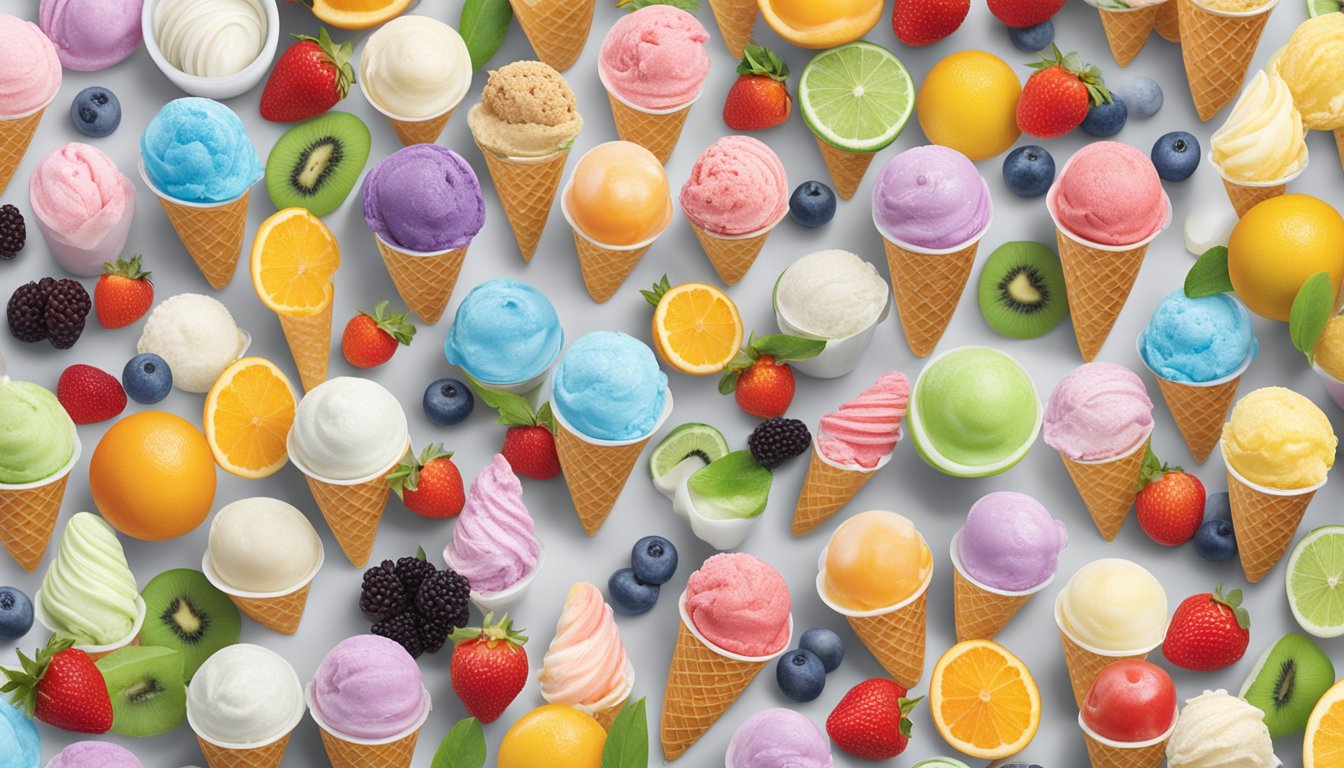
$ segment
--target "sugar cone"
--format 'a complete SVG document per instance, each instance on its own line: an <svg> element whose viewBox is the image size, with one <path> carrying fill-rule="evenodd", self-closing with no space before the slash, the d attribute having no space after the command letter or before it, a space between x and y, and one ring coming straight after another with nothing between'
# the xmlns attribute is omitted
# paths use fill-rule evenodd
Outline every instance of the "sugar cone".
<svg viewBox="0 0 1344 768"><path fill-rule="evenodd" d="M1152 30L1160 7L1155 5L1133 10L1115 10L1097 9L1112 53L1119 66L1124 67L1129 65L1145 45Z"/></svg>
<svg viewBox="0 0 1344 768"><path fill-rule="evenodd" d="M26 152L45 111L45 107L30 115L10 120L0 120L0 195L4 192Z"/></svg>
<svg viewBox="0 0 1344 768"><path fill-rule="evenodd" d="M1109 656L1095 653L1076 643L1061 629L1059 633L1063 647L1066 666L1077 707L1081 708L1086 695L1097 675L1107 666L1118 661L1127 660L1146 660L1148 652L1125 656Z"/></svg>
<svg viewBox="0 0 1344 768"><path fill-rule="evenodd" d="M198 742L208 768L280 768L292 734L286 734L277 741L261 747L250 749L240 749L221 747L199 737Z"/></svg>
<svg viewBox="0 0 1344 768"><path fill-rule="evenodd" d="M594 14L595 0L510 0L514 14L535 52L539 60L562 72L571 67L578 59L588 38Z"/></svg>
<svg viewBox="0 0 1344 768"><path fill-rule="evenodd" d="M1159 36L1170 42L1179 43L1180 39L1178 0L1167 0L1159 5L1154 21L1154 27Z"/></svg>
<svg viewBox="0 0 1344 768"><path fill-rule="evenodd" d="M372 480L354 485L334 485L306 475L307 482L317 504L350 562L358 568L363 568L369 560L378 528L390 491L384 474Z"/></svg>
<svg viewBox="0 0 1344 768"><path fill-rule="evenodd" d="M954 609L956 637L958 642L974 639L992 639L1030 599L1031 595L1005 595L986 590L973 583L954 568Z"/></svg>
<svg viewBox="0 0 1344 768"><path fill-rule="evenodd" d="M21 490L9 490L0 488L0 545L27 571L32 572L40 565L51 538L66 488L68 472L56 480L43 486Z"/></svg>
<svg viewBox="0 0 1344 768"><path fill-rule="evenodd" d="M208 207L186 205L157 194L160 203L184 246L212 288L219 290L228 285L234 274L243 244L250 191L233 201Z"/></svg>
<svg viewBox="0 0 1344 768"><path fill-rule="evenodd" d="M1344 164L1344 128L1334 130L1334 135L1338 153L1339 153L1341 159L1341 163ZM0 184L0 192L3 192L3 184Z"/></svg>
<svg viewBox="0 0 1344 768"><path fill-rule="evenodd" d="M792 532L794 536L800 536L809 532L830 518L852 498L878 470L848 469L836 466L824 460L814 442L808 469L794 513Z"/></svg>
<svg viewBox="0 0 1344 768"><path fill-rule="evenodd" d="M665 165L678 142L686 119L691 107L690 103L677 110L663 113L642 111L626 104L609 93L609 99L617 133L620 139L644 146Z"/></svg>
<svg viewBox="0 0 1344 768"><path fill-rule="evenodd" d="M958 304L969 278L978 247L979 239L952 253L921 253L884 238L885 248L897 311L907 343L916 356L924 357L930 354L945 331Z"/></svg>
<svg viewBox="0 0 1344 768"><path fill-rule="evenodd" d="M1171 381L1157 377L1159 387L1177 425L1194 459L1200 463L1204 462L1221 437L1223 425L1235 398L1240 377L1210 387Z"/></svg>
<svg viewBox="0 0 1344 768"><path fill-rule="evenodd" d="M1209 119L1237 96L1270 14L1278 0L1274 0L1252 15L1225 15L1208 10L1193 0L1173 0L1178 3L1182 56L1194 104L1201 121Z"/></svg>
<svg viewBox="0 0 1344 768"><path fill-rule="evenodd" d="M592 242L575 229L573 234L582 277L590 297L597 302L605 302L613 296L652 244L633 249L608 247Z"/></svg>
<svg viewBox="0 0 1344 768"><path fill-rule="evenodd" d="M677 759L715 723L741 694L765 665L766 661L744 661L723 656L696 638L683 622L680 626L669 669L664 698L660 734L664 756L669 761Z"/></svg>
<svg viewBox="0 0 1344 768"><path fill-rule="evenodd" d="M1127 747L1115 746L1101 742L1085 732L1084 733L1091 768L1160 768L1165 758L1166 739L1139 747Z"/></svg>
<svg viewBox="0 0 1344 768"><path fill-rule="evenodd" d="M406 736L390 743L374 745L360 744L345 740L320 727L321 737L332 768L411 768L419 733L418 729Z"/></svg>
<svg viewBox="0 0 1344 768"><path fill-rule="evenodd" d="M1239 218L1243 216L1258 203L1284 194L1286 190L1286 184L1266 186L1246 186L1234 183L1224 178L1223 183L1229 198Z"/></svg>
<svg viewBox="0 0 1344 768"><path fill-rule="evenodd" d="M282 329L298 371L302 385L306 392L326 381L332 328L332 302L328 302L325 308L315 314L304 317L282 314L278 315Z"/></svg>
<svg viewBox="0 0 1344 768"><path fill-rule="evenodd" d="M917 598L898 609L875 616L845 616L854 632L893 679L908 689L915 687L921 679L924 666L927 614L927 585Z"/></svg>
<svg viewBox="0 0 1344 768"><path fill-rule="evenodd" d="M591 714L603 728L605 730L609 732L616 718L619 714L626 702L623 701L613 706L596 712Z"/></svg>
<svg viewBox="0 0 1344 768"><path fill-rule="evenodd" d="M1088 363L1093 360L1106 340L1133 287L1147 250L1147 243L1127 250L1113 251L1094 248L1074 239L1061 229L1057 229L1057 240L1065 282L1071 319L1083 359Z"/></svg>
<svg viewBox="0 0 1344 768"><path fill-rule="evenodd" d="M1141 446L1127 454L1108 461L1096 462L1079 462L1071 459L1061 452L1060 456L1082 500L1103 538L1109 542L1115 538L1125 521L1137 495L1139 478L1150 438L1146 436Z"/></svg>
<svg viewBox="0 0 1344 768"><path fill-rule="evenodd" d="M758 5L756 0L710 0L709 4L725 44L735 60L742 60L745 47L749 42L758 13Z"/></svg>
<svg viewBox="0 0 1344 768"><path fill-rule="evenodd" d="M1262 580L1285 554L1315 493L1315 489L1292 495L1270 494L1251 485L1230 470L1227 474L1232 521L1242 568L1248 581L1253 583Z"/></svg>
<svg viewBox="0 0 1344 768"><path fill-rule="evenodd" d="M481 147L489 172L501 204L525 262L531 260L548 219L551 209L569 153L565 150L538 161L502 157ZM514 0L523 5L527 0Z"/></svg>
<svg viewBox="0 0 1344 768"><path fill-rule="evenodd" d="M849 152L833 146L814 134L814 138L821 151L822 156L834 183L836 194L842 199L847 200L852 198L856 191L876 153Z"/></svg>
<svg viewBox="0 0 1344 768"><path fill-rule="evenodd" d="M304 613L311 585L311 581L294 592L284 596L264 598L246 598L231 594L230 597L240 611L264 626L283 634L293 634L297 631Z"/></svg>
<svg viewBox="0 0 1344 768"><path fill-rule="evenodd" d="M388 271L400 296L407 305L423 322L432 325L438 321L446 308L456 283L469 245L430 255L420 255L397 249L375 236L378 247Z"/></svg>
<svg viewBox="0 0 1344 768"><path fill-rule="evenodd" d="M602 445L588 442L564 424L557 424L556 447L563 474L576 510L586 533L591 537L598 531L613 508L649 438L622 445Z"/></svg>
<svg viewBox="0 0 1344 768"><path fill-rule="evenodd" d="M441 115L424 120L416 121L409 121L388 117L394 131L405 147L417 144L434 144L455 112L454 108Z"/></svg>
<svg viewBox="0 0 1344 768"><path fill-rule="evenodd" d="M715 270L726 285L732 285L741 280L757 258L775 225L757 234L747 237L725 238L706 231L691 221L691 227Z"/></svg>

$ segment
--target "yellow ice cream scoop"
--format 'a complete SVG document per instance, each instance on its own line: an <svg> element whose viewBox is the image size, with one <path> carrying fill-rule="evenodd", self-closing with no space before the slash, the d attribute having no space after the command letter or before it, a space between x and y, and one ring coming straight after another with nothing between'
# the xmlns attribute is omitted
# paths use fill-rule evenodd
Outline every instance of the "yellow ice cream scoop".
<svg viewBox="0 0 1344 768"><path fill-rule="evenodd" d="M1337 440L1327 416L1309 399L1291 390L1280 387L1267 387L1250 392L1237 403L1223 431L1222 448L1225 462L1244 478L1254 484L1281 490L1294 490L1308 488L1323 482L1334 462Z"/></svg>
<svg viewBox="0 0 1344 768"><path fill-rule="evenodd" d="M1285 179L1301 171L1307 163L1308 156L1302 117L1294 105L1292 93L1279 74L1257 72L1239 98L1226 121L1211 137L1211 159L1226 178L1234 182L1270 182Z"/></svg>
<svg viewBox="0 0 1344 768"><path fill-rule="evenodd" d="M1287 84L1306 127L1315 130L1335 130L1344 127L1344 55L1344 14L1328 13L1305 21L1294 31L1285 47L1274 58L1271 65Z"/></svg>

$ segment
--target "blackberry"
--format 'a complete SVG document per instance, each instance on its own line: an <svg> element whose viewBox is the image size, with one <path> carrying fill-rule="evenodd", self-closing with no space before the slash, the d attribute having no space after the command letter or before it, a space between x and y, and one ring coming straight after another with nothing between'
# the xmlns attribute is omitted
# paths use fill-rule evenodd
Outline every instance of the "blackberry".
<svg viewBox="0 0 1344 768"><path fill-rule="evenodd" d="M408 606L411 607L422 583L438 571L433 564L426 561L423 556L404 557L398 560L395 567L395 573L400 582L407 600ZM423 555L423 549L419 554Z"/></svg>
<svg viewBox="0 0 1344 768"><path fill-rule="evenodd" d="M753 430L748 439L748 446L755 460L765 469L774 469L807 450L811 442L811 435L806 425L800 420L789 418L773 418L762 423Z"/></svg>
<svg viewBox="0 0 1344 768"><path fill-rule="evenodd" d="M0 205L0 259L12 259L24 248L26 241L26 228L24 218L21 213L13 204Z"/></svg>
<svg viewBox="0 0 1344 768"><path fill-rule="evenodd" d="M469 602L470 586L468 580L451 569L437 572L425 580L420 587L416 600L417 609L422 618L444 621L454 627L465 626L469 620Z"/></svg>
<svg viewBox="0 0 1344 768"><path fill-rule="evenodd" d="M446 643L453 627L449 622L439 619L434 619L419 617L419 630L424 652L433 654L438 652Z"/></svg>
<svg viewBox="0 0 1344 768"><path fill-rule="evenodd" d="M371 633L393 640L398 643L414 658L418 658L425 650L420 636L417 618L411 613L402 613L372 625Z"/></svg>
<svg viewBox="0 0 1344 768"><path fill-rule="evenodd" d="M34 343L48 338L45 313L49 298L56 285L56 279L46 277L37 282L29 282L16 289L9 299L7 307L7 319L11 334L21 342Z"/></svg>
<svg viewBox="0 0 1344 768"><path fill-rule="evenodd" d="M79 282L69 279L61 279L56 281L47 303L44 315L48 338L52 345L58 349L69 349L79 340L85 326L85 320L92 307L91 299L87 291Z"/></svg>
<svg viewBox="0 0 1344 768"><path fill-rule="evenodd" d="M407 596L394 571L394 563L390 560L385 560L379 565L364 571L359 602L360 609L370 621L379 622L407 612Z"/></svg>

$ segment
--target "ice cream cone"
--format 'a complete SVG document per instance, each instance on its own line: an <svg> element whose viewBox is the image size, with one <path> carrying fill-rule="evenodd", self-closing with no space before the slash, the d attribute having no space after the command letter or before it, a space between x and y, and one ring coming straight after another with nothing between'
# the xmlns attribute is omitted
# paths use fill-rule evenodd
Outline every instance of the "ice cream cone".
<svg viewBox="0 0 1344 768"><path fill-rule="evenodd" d="M595 0L510 0L514 14L534 50L539 60L562 72L571 67L578 59L588 38L594 14Z"/></svg>
<svg viewBox="0 0 1344 768"><path fill-rule="evenodd" d="M139 165L140 174L146 185L156 196L184 247L212 288L219 290L228 285L234 275L243 244L250 193L250 189L235 199L213 204L190 203L176 200L164 194L150 180L142 161Z"/></svg>
<svg viewBox="0 0 1344 768"><path fill-rule="evenodd" d="M548 219L570 150L564 150L543 158L514 158L501 156L480 147L502 207L509 222L524 260L530 262ZM524 5L528 0L514 0L515 4Z"/></svg>
<svg viewBox="0 0 1344 768"><path fill-rule="evenodd" d="M297 458L291 446L289 453L290 460L304 475L314 499L346 556L355 567L363 568L370 558L378 526L385 509L390 490L386 477L397 465L410 446L409 441L405 448L381 470L368 476L351 480L337 480L320 476L305 467Z"/></svg>
<svg viewBox="0 0 1344 768"><path fill-rule="evenodd" d="M1224 179L1223 183L1229 198L1239 218L1243 216L1252 208L1259 203L1286 193L1286 184L1263 185L1255 186L1239 184Z"/></svg>
<svg viewBox="0 0 1344 768"><path fill-rule="evenodd" d="M320 549L318 559L311 571L299 584L292 588L271 593L255 593L237 590L222 581L214 571L208 548L202 560L202 571L211 584L230 597L239 610L260 624L282 634L294 634L300 625L305 609L312 582L324 563L324 553Z"/></svg>
<svg viewBox="0 0 1344 768"><path fill-rule="evenodd" d="M1180 39L1178 0L1167 0L1159 5L1154 21L1154 27L1159 36L1170 42L1179 43Z"/></svg>
<svg viewBox="0 0 1344 768"><path fill-rule="evenodd" d="M1101 670L1112 663L1124 660L1145 660L1154 648L1118 653L1103 652L1076 641L1063 626L1061 608L1062 591L1055 603L1055 617L1064 652L1066 667L1074 695L1076 705L1080 710L1092 683Z"/></svg>
<svg viewBox="0 0 1344 768"><path fill-rule="evenodd" d="M862 488L875 473L889 462L891 454L887 455L872 469L835 463L825 457L819 449L814 435L812 441L812 451L807 472L794 513L792 532L794 536L800 536L809 532L832 517Z"/></svg>
<svg viewBox="0 0 1344 768"><path fill-rule="evenodd" d="M666 164L678 142L691 107L695 100L671 110L644 110L627 103L609 91L608 93L618 138L646 147L661 163Z"/></svg>
<svg viewBox="0 0 1344 768"><path fill-rule="evenodd" d="M318 726L331 768L410 768L421 728L428 718L431 708L428 691L423 692L425 707L420 719L409 729L403 733L387 739L374 740L357 738L342 734L329 727L321 720L312 700L312 684L309 684L305 694L309 713Z"/></svg>
<svg viewBox="0 0 1344 768"><path fill-rule="evenodd" d="M954 611L956 637L958 642L975 639L992 640L1008 622L1032 597L1053 582L1053 574L1045 581L1030 590L1014 591L999 590L980 583L965 573L958 554L959 531L953 538L950 549L953 567Z"/></svg>
<svg viewBox="0 0 1344 768"><path fill-rule="evenodd" d="M435 143L455 111L455 107L438 116L423 120L407 120L395 118L389 115L388 119L398 137L404 146L411 146L417 144L430 144Z"/></svg>
<svg viewBox="0 0 1344 768"><path fill-rule="evenodd" d="M735 60L742 60L745 47L750 41L753 28L759 12L756 0L708 0L725 45Z"/></svg>
<svg viewBox="0 0 1344 768"><path fill-rule="evenodd" d="M876 153L850 152L833 146L814 134L814 138L821 151L822 157L835 185L836 194L842 199L847 200L852 198L856 191Z"/></svg>
<svg viewBox="0 0 1344 768"><path fill-rule="evenodd" d="M28 484L0 484L0 544L24 570L31 572L39 566L51 539L65 493L68 477L82 453L82 445L72 426L72 455L64 466L50 477Z"/></svg>
<svg viewBox="0 0 1344 768"><path fill-rule="evenodd" d="M375 239L387 269L400 296L407 305L423 322L432 325L437 322L446 308L458 278L469 245L443 251L422 253L394 247L375 234Z"/></svg>
<svg viewBox="0 0 1344 768"><path fill-rule="evenodd" d="M561 209L572 230L581 273L586 289L595 302L605 302L612 297L663 230L646 240L627 246L616 246L597 242L588 237L576 223L569 209L566 193L561 193Z"/></svg>
<svg viewBox="0 0 1344 768"><path fill-rule="evenodd" d="M1117 63L1122 67L1128 66L1145 45L1154 26L1160 6L1153 5L1135 9L1098 9L1109 46Z"/></svg>
<svg viewBox="0 0 1344 768"><path fill-rule="evenodd" d="M25 155L49 102L30 114L11 118L0 118L0 195L5 191L18 166Z"/></svg>
<svg viewBox="0 0 1344 768"><path fill-rule="evenodd" d="M930 355L949 324L967 284L982 233L969 242L947 249L936 250L920 248L884 237L885 249L897 311L907 343L917 357Z"/></svg>
<svg viewBox="0 0 1344 768"><path fill-rule="evenodd" d="M692 229L716 272L726 285L734 285L743 278L756 259L774 228L778 225L778 221L763 229L743 236L725 236L712 233L691 222Z"/></svg>
<svg viewBox="0 0 1344 768"><path fill-rule="evenodd" d="M1075 238L1064 230L1057 228L1057 240L1066 287L1071 318L1080 351L1085 362L1092 362L1107 339L1132 289L1147 250L1147 242L1135 247L1123 250L1102 249Z"/></svg>
<svg viewBox="0 0 1344 768"><path fill-rule="evenodd" d="M916 593L900 603L876 610L856 611L839 606L828 597L824 584L824 573L819 571L816 582L817 591L823 602L834 611L844 616L855 633L889 675L905 688L914 688L920 680L924 669L927 619L927 591L932 579L932 568L929 577ZM824 549L819 560L823 563L827 554Z"/></svg>
<svg viewBox="0 0 1344 768"><path fill-rule="evenodd" d="M1182 56L1194 104L1201 121L1209 119L1237 96L1268 19L1278 0L1271 0L1257 10L1246 12L1217 11L1203 5L1197 0L1175 0L1178 4Z"/></svg>
<svg viewBox="0 0 1344 768"><path fill-rule="evenodd" d="M623 701L611 707L606 708L591 714L603 728L605 730L609 732L616 718L627 701Z"/></svg>
<svg viewBox="0 0 1344 768"><path fill-rule="evenodd" d="M197 739L208 768L279 768L282 764L291 734L287 733L278 740L263 746L252 748L236 748L217 745L198 735Z"/></svg>
<svg viewBox="0 0 1344 768"><path fill-rule="evenodd" d="M329 352L331 343L332 319L332 302L329 301L324 308L309 316L301 316L282 314L278 315L282 329L298 371L304 391L312 389L325 381L327 377Z"/></svg>
<svg viewBox="0 0 1344 768"><path fill-rule="evenodd" d="M1221 437L1223 425L1235 399L1241 372L1227 380L1209 384L1196 384L1171 381L1157 376L1159 387L1176 423L1194 459L1200 463L1204 462Z"/></svg>
<svg viewBox="0 0 1344 768"><path fill-rule="evenodd" d="M1342 165L1344 162L1344 128L1340 128L1333 132L1338 152L1340 156ZM0 192L3 192L3 184L0 184Z"/></svg>
<svg viewBox="0 0 1344 768"><path fill-rule="evenodd" d="M1100 461L1075 461L1061 452L1060 456L1084 504L1103 538L1109 542L1117 536L1125 521L1138 493L1138 481L1151 436L1151 432L1137 445L1125 454Z"/></svg>
<svg viewBox="0 0 1344 768"><path fill-rule="evenodd" d="M1244 478L1230 464L1226 466L1232 519L1238 553L1244 573L1248 581L1254 583L1262 580L1285 554L1315 493L1325 482L1303 489L1285 490L1269 488L1252 483Z"/></svg>
<svg viewBox="0 0 1344 768"><path fill-rule="evenodd" d="M1087 727L1080 712L1079 724L1084 736L1090 763L1093 768L1161 768L1165 759L1165 748L1177 721L1173 716L1171 728L1160 737L1146 741L1131 743L1122 743L1103 738Z"/></svg>

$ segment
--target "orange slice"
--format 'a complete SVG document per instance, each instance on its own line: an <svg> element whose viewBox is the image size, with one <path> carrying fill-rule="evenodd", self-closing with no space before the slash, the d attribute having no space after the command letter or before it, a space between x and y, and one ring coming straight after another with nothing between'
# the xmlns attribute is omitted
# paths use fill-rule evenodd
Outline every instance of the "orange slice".
<svg viewBox="0 0 1344 768"><path fill-rule="evenodd" d="M736 304L720 288L704 283L683 283L666 290L658 301L652 321L655 345L667 363L682 372L693 375L710 375L720 373L740 349L743 339L743 326Z"/></svg>
<svg viewBox="0 0 1344 768"><path fill-rule="evenodd" d="M1308 721L1304 738L1302 759L1304 768L1323 768L1344 765L1344 679L1333 685L1316 704Z"/></svg>
<svg viewBox="0 0 1344 768"><path fill-rule="evenodd" d="M218 465L231 474L250 479L264 478L281 469L287 462L286 439L294 420L297 405L292 386L286 376L271 361L258 357L245 357L224 369L205 399L203 422L206 439Z"/></svg>
<svg viewBox="0 0 1344 768"><path fill-rule="evenodd" d="M1039 727L1042 709L1038 687L1026 665L1001 645L988 640L972 640L956 644L944 654L934 667L929 691L930 705L935 726L945 741L959 751L972 757L993 760L1019 753L1032 741Z"/></svg>
<svg viewBox="0 0 1344 768"><path fill-rule="evenodd" d="M335 27L347 29L364 29L384 23L401 14L410 6L412 0L312 0L308 3L314 15L320 20Z"/></svg>
<svg viewBox="0 0 1344 768"><path fill-rule="evenodd" d="M251 274L255 290L261 302L276 313L304 317L313 315L329 307L334 291L332 278L340 264L339 246L334 236L321 220L304 208L287 208L276 213L261 224L256 235L251 256Z"/></svg>

